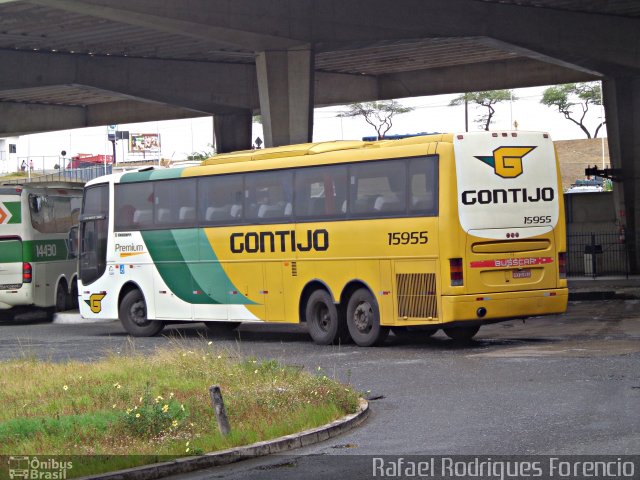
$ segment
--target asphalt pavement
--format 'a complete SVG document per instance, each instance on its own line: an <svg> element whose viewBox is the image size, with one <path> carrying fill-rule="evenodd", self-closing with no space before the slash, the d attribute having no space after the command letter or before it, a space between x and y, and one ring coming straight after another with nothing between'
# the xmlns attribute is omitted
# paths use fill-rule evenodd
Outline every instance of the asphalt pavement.
<svg viewBox="0 0 640 480"><path fill-rule="evenodd" d="M208 469L174 478L214 479L372 478L371 463L373 456L480 455L636 455L640 453L640 333L640 290L637 279L588 279L571 282L574 298L587 298L570 301L567 314L483 326L474 342L466 345L455 344L440 332L430 339L410 341L390 336L383 348L360 348L354 345L319 346L312 343L304 327L297 325L242 325L236 334L215 338L200 324L168 326L159 337L130 339L118 322L86 323L47 323L34 319L0 322L0 359L29 355L60 361L71 359L89 360L135 348L137 352L151 351L171 343L188 344L212 340L217 348L260 359L274 359L315 372L320 367L325 373L357 388L370 400L370 416L362 426L341 436L287 454L249 460L229 466Z"/></svg>

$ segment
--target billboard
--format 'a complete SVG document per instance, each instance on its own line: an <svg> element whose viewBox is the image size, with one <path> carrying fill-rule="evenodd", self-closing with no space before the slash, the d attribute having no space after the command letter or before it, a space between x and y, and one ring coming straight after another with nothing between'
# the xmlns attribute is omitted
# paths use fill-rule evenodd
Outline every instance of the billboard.
<svg viewBox="0 0 640 480"><path fill-rule="evenodd" d="M129 136L129 152L132 153L147 152L160 153L160 137L158 133L131 133Z"/></svg>

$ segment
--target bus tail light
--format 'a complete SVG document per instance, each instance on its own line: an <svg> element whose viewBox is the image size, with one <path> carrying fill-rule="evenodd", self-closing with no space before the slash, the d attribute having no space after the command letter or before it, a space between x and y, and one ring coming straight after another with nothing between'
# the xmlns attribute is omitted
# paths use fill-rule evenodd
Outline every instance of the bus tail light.
<svg viewBox="0 0 640 480"><path fill-rule="evenodd" d="M463 263L461 258L454 258L449 260L450 266L450 274L451 286L463 286Z"/></svg>
<svg viewBox="0 0 640 480"><path fill-rule="evenodd" d="M31 283L32 281L32 268L31 264L27 262L23 262L22 277L23 284L24 283Z"/></svg>
<svg viewBox="0 0 640 480"><path fill-rule="evenodd" d="M559 274L559 278L563 279L567 279L566 262L566 252L559 252L558 256Z"/></svg>

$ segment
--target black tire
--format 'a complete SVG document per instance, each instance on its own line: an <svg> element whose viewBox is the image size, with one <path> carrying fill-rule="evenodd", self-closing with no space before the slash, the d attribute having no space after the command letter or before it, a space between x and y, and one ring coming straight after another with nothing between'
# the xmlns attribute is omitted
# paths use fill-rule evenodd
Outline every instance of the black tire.
<svg viewBox="0 0 640 480"><path fill-rule="evenodd" d="M380 317L378 305L374 296L366 289L362 288L354 292L350 297L347 308L347 319L346 321L350 335L356 344L363 347L381 345L389 334L389 328L380 326Z"/></svg>
<svg viewBox="0 0 640 480"><path fill-rule="evenodd" d="M78 310L78 298L77 279L73 279L71 283L68 299L67 307L71 310Z"/></svg>
<svg viewBox="0 0 640 480"><path fill-rule="evenodd" d="M391 330L395 336L403 340L410 341L420 341L425 340L433 336L438 330L438 328L432 327L391 327Z"/></svg>
<svg viewBox="0 0 640 480"><path fill-rule="evenodd" d="M228 336L233 333L236 328L242 323L240 322L203 322L208 331L213 334L217 336Z"/></svg>
<svg viewBox="0 0 640 480"><path fill-rule="evenodd" d="M307 324L309 333L315 343L321 345L327 345L339 343L347 343L349 339L348 331L345 320L339 315L336 306L333 302L331 296L326 290L318 289L311 294L306 302L305 311L305 320Z"/></svg>
<svg viewBox="0 0 640 480"><path fill-rule="evenodd" d="M121 301L119 308L119 318L126 331L131 335L137 337L147 337L157 335L164 327L164 323L160 321L147 320L147 311L146 302L143 295L137 288L128 292Z"/></svg>
<svg viewBox="0 0 640 480"><path fill-rule="evenodd" d="M67 310L67 291L66 284L62 280L58 285L56 290L55 303L54 312L61 312Z"/></svg>
<svg viewBox="0 0 640 480"><path fill-rule="evenodd" d="M470 341L478 332L480 328L480 325L473 325L469 326L452 327L443 328L444 333L451 339L456 341L463 342Z"/></svg>

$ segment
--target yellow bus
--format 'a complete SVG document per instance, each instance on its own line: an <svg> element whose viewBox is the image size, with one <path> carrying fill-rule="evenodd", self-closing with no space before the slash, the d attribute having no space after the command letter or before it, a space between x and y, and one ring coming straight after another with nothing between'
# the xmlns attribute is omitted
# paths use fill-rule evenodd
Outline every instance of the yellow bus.
<svg viewBox="0 0 640 480"><path fill-rule="evenodd" d="M431 334L441 328L453 339L470 339L484 323L564 312L567 304L565 220L561 185L554 147L547 133L529 132L486 132L431 135L379 142L343 141L305 144L217 155L197 166L175 169L146 169L102 177L86 184L80 227L79 290L81 315L92 318L120 319L125 329L133 336L157 335L168 321L203 321L210 329L233 328L243 322L304 322L316 344L352 341L361 346L381 345L391 329L397 335Z"/></svg>

